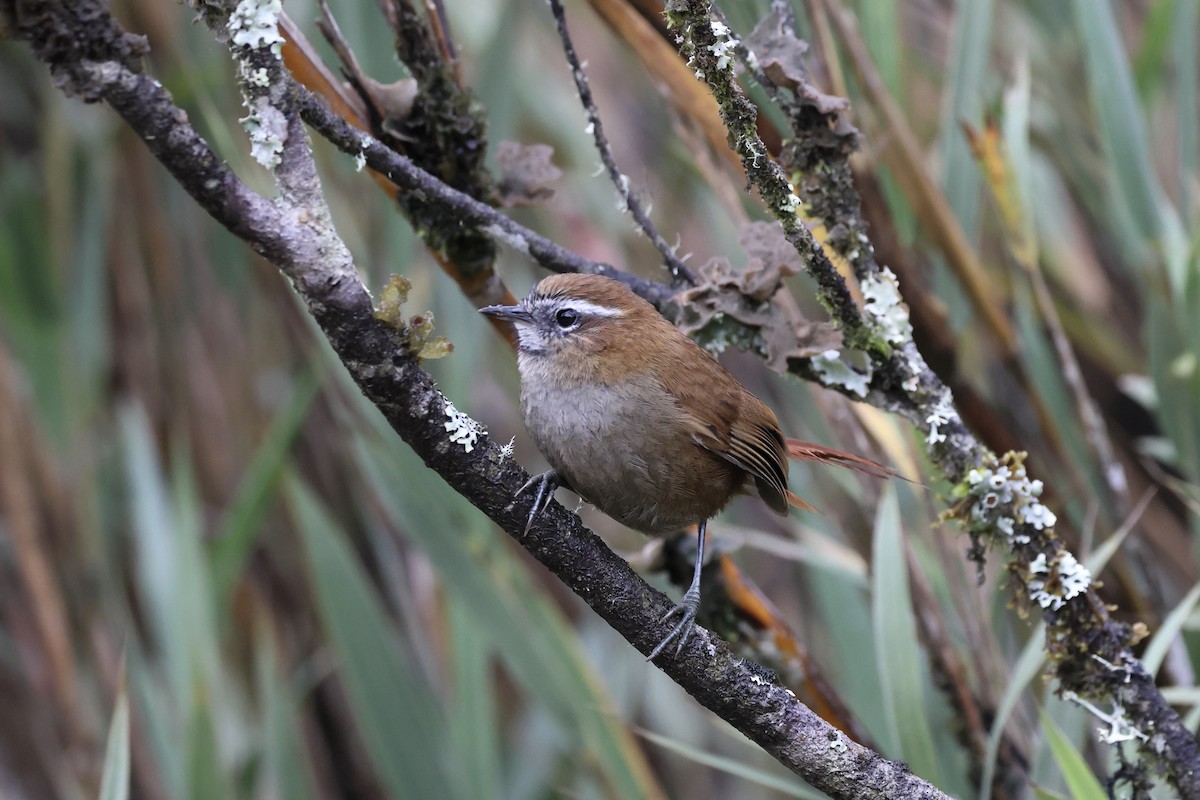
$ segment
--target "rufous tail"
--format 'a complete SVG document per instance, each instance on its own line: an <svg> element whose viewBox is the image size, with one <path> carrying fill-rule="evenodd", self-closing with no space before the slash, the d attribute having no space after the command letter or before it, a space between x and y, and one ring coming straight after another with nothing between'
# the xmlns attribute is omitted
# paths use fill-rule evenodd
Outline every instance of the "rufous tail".
<svg viewBox="0 0 1200 800"><path fill-rule="evenodd" d="M802 510L814 512L819 514L821 513L818 509L789 490L786 493L786 498L789 506L801 509Z"/></svg>
<svg viewBox="0 0 1200 800"><path fill-rule="evenodd" d="M896 471L877 462L848 452L809 442L788 438L786 440L787 454L790 459L813 461L851 469L878 478L888 478L900 476Z"/></svg>

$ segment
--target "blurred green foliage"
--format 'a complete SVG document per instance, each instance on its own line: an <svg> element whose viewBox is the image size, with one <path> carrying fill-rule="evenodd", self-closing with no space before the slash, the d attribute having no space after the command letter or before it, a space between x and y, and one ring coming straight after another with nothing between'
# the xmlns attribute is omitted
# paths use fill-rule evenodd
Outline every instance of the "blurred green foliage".
<svg viewBox="0 0 1200 800"><path fill-rule="evenodd" d="M0 794L6 797L482 798L809 797L813 792L698 706L552 580L511 541L424 468L353 388L280 276L199 211L109 110L64 99L25 49L5 42L0 54L0 450ZM870 157L887 145L869 103L851 85L852 115L864 133L862 170L879 176L906 254L925 267L952 323L960 378L978 390L995 422L1031 452L1031 469L1046 482L1073 548L1109 562L1104 585L1126 616L1172 632L1151 653L1195 725L1196 543L1200 478L1200 320L1197 2L966 0L953 4L855 1L867 42L1018 330L1024 385L1013 382L895 180ZM811 656L880 747L958 797L990 796L979 784L1002 750L998 728L979 753L964 745L937 654L917 620L934 614L985 724L999 718L1043 796L1092 796L1113 755L1090 736L1097 724L1037 680L1038 630L1009 611L997 554L977 582L954 530L936 526L938 485L890 487L803 467L792 486L826 513L778 523L738 505L713 527L719 548L748 541L736 557L805 640ZM565 175L552 206L512 214L581 253L653 272L654 252L617 207L597 163L546 9L520 2L447 3L466 78L486 110L492 140L548 141ZM318 143L330 207L373 289L397 272L412 280L411 308L432 309L455 354L428 365L446 394L534 467L539 461L519 427L513 359L353 162ZM720 193L638 63L585 4L568 9L620 166L647 199L661 230L698 261L720 254L738 261L737 229L754 204ZM269 178L248 158L230 59L182 6L126 0L115 9L125 25L150 37L150 68L239 175L266 192ZM959 125L979 126L997 116L1062 324L1130 482L1126 498L1114 496L1025 275L1008 260L1008 244ZM730 354L729 364L778 410L788 432L854 450L869 442L849 404ZM365 70L383 82L401 77L377 8L365 2L333 9ZM887 460L921 460L922 447L902 424L875 415L866 419ZM518 295L538 277L518 255L506 252L499 269ZM799 546L780 550L721 532L763 527ZM1104 547L1148 491L1157 490L1121 549ZM729 18L743 33L766 10L766 0L733 4ZM630 552L642 543L593 513L585 518ZM315 42L312 4L287 4Z"/></svg>

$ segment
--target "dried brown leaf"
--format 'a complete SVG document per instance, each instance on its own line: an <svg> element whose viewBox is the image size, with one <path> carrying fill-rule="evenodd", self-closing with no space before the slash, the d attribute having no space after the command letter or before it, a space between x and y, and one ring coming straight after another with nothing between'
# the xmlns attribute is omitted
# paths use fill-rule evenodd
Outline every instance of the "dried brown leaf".
<svg viewBox="0 0 1200 800"><path fill-rule="evenodd" d="M547 201L553 196L554 190L550 185L561 177L562 171L552 163L553 148L545 144L526 145L511 141L500 141L496 151L496 160L501 172L498 188L499 199L505 207L538 205Z"/></svg>
<svg viewBox="0 0 1200 800"><path fill-rule="evenodd" d="M726 259L715 258L698 268L699 284L680 293L679 300L683 311L677 323L685 333L693 334L726 316L757 329L764 348L768 367L779 372L787 372L789 359L807 357L842 346L842 336L831 324L804 319L790 304L771 302L778 292L784 291L783 279L798 273L802 267L798 254L774 223L752 222L744 226L740 239L749 257L744 269L735 271Z"/></svg>
<svg viewBox="0 0 1200 800"><path fill-rule="evenodd" d="M779 87L792 90L799 101L812 106L824 115L841 113L850 106L845 98L823 93L812 84L804 58L809 45L785 28L778 13L772 12L763 18L744 42L755 55L760 66L769 78Z"/></svg>

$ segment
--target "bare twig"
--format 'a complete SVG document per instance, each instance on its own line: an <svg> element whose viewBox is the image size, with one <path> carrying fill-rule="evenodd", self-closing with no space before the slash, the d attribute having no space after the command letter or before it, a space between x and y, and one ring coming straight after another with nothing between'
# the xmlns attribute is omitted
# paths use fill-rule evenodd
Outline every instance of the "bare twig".
<svg viewBox="0 0 1200 800"><path fill-rule="evenodd" d="M293 88L300 113L309 125L344 152L364 157L368 165L408 192L421 194L428 203L440 205L446 215L453 215L463 226L471 226L529 256L543 267L555 272L582 272L605 275L620 280L641 296L661 309L673 303L674 293L670 287L618 270L610 265L585 259L512 220L492 207L446 185L415 165L411 160L388 148L372 136L354 128L329 110L304 87L294 84Z"/></svg>
<svg viewBox="0 0 1200 800"><path fill-rule="evenodd" d="M660 252L676 286L696 286L696 277L675 253L675 248L668 244L658 232L632 189L629 178L619 171L603 128L598 109L595 103L586 74L575 50L569 33L564 9L560 0L549 0L564 52L569 63L580 100L588 119L588 126L605 169L619 194L625 207L633 217L638 226Z"/></svg>

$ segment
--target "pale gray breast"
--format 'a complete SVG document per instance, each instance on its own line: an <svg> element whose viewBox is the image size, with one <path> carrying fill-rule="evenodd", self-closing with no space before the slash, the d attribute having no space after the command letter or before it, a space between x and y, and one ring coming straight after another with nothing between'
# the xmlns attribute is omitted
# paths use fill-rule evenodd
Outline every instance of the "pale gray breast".
<svg viewBox="0 0 1200 800"><path fill-rule="evenodd" d="M526 375L522 383L522 407L526 426L546 459L585 500L629 527L649 533L673 532L699 520L671 518L660 506L660 501L671 489L671 466L666 459L680 444L668 441L667 429L678 429L660 424L664 406L673 405L650 376L626 382L619 388L595 384L568 386L548 375Z"/></svg>

